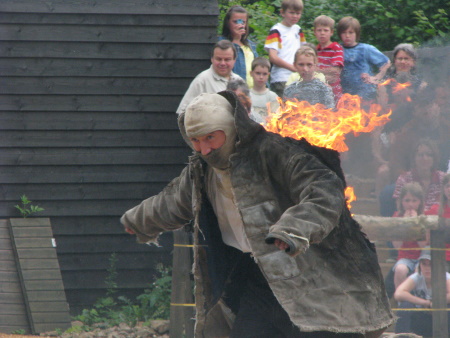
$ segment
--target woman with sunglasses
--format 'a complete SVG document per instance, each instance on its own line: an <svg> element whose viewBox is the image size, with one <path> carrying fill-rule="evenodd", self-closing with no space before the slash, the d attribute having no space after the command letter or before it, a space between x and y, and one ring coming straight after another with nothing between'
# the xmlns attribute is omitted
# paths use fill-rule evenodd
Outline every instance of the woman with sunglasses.
<svg viewBox="0 0 450 338"><path fill-rule="evenodd" d="M235 45L237 52L237 56L233 72L243 78L248 84L249 88L253 88L253 80L250 74L251 68L251 64L254 58L258 56L256 49L256 44L248 39L249 32L248 13L242 6L231 6L225 16L223 21L222 34L219 38L219 40L228 39Z"/></svg>

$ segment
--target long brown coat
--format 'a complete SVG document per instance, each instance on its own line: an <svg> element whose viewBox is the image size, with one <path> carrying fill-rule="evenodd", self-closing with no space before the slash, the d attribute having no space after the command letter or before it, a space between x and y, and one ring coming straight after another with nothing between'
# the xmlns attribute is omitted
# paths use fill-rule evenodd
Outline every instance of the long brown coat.
<svg viewBox="0 0 450 338"><path fill-rule="evenodd" d="M266 278L274 294L293 322L303 331L366 332L375 331L389 326L393 321L375 251L349 213L343 196L344 182L320 160L299 142L268 132L248 118L247 113L231 94L223 93L235 109L235 118L238 137L235 154L230 157L231 167L231 180L234 197L252 250L252 255ZM156 241L160 232L178 229L194 218L194 273L197 316L196 337L213 337L226 335L226 325L218 322L224 319L224 291L233 263L226 257L233 257L221 240L219 231L204 190L208 168L198 155L194 155L179 177L173 180L161 193L146 200L124 214L121 220L124 225L136 231L141 242ZM289 253L277 249L271 242L276 237L288 243L291 249ZM184 131L182 115L179 128Z"/></svg>

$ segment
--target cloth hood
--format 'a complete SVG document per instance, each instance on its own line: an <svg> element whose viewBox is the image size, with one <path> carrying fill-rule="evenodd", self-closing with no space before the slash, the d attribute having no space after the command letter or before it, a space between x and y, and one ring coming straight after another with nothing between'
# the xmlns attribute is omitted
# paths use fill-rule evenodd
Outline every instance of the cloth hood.
<svg viewBox="0 0 450 338"><path fill-rule="evenodd" d="M223 91L216 94L223 96L231 105L237 134L236 143L236 149L239 149L239 147L247 143L254 138L256 134L264 130L263 126L254 121L249 118L247 110L245 108L240 102L237 96L234 92L230 91ZM185 113L182 113L178 118L178 123L181 134L188 146L193 149L192 145L186 132L185 121Z"/></svg>

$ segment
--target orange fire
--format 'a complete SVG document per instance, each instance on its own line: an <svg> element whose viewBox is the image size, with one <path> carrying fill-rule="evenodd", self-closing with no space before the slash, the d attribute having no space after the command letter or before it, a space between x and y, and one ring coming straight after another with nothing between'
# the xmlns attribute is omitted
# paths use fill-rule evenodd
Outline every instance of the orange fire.
<svg viewBox="0 0 450 338"><path fill-rule="evenodd" d="M338 103L336 109L327 109L322 104L311 105L307 102L290 101L280 102L280 108L274 113L270 113L267 120L266 130L277 133L283 136L287 136L298 139L303 137L312 144L329 148L342 152L347 151L348 148L344 141L346 134L352 132L356 135L362 132L371 132L375 127L383 125L389 121L389 117L391 113L380 115L381 106L377 104L372 104L368 113L361 106L360 96L344 94Z"/></svg>
<svg viewBox="0 0 450 338"><path fill-rule="evenodd" d="M411 86L411 84L410 82L400 83L396 81L393 79L389 79L383 82L384 83L379 84L379 86L383 86L387 85L391 83L394 84L393 89L393 93L396 93L405 89Z"/></svg>
<svg viewBox="0 0 450 338"><path fill-rule="evenodd" d="M360 96L344 94L338 103L336 109L327 109L322 104L311 105L307 102L290 101L280 102L280 108L274 113L270 113L267 121L266 130L278 133L283 136L287 136L298 139L303 137L312 144L329 148L342 152L347 151L348 148L344 141L345 135L351 132L357 134L361 132L371 132L375 127L383 125L389 121L390 112L386 114L379 114L382 109L380 105L373 103L367 113L361 106ZM351 202L355 201L356 197L353 187L348 186L345 190L346 203L349 209L351 208Z"/></svg>
<svg viewBox="0 0 450 338"><path fill-rule="evenodd" d="M354 192L354 188L350 186L349 186L345 189L344 193L348 209L351 209L351 203L357 199L355 194Z"/></svg>
<svg viewBox="0 0 450 338"><path fill-rule="evenodd" d="M389 79L387 80L382 83L378 85L381 86L385 86L391 83L393 84L392 92L395 94L396 93L398 93L410 87L411 85L411 83L410 82L400 83L396 81L393 79ZM409 102L411 102L412 101L409 95L406 95L405 100Z"/></svg>
<svg viewBox="0 0 450 338"><path fill-rule="evenodd" d="M405 83L397 83L393 88L393 93L396 93L405 89L411 86L411 83L407 82Z"/></svg>

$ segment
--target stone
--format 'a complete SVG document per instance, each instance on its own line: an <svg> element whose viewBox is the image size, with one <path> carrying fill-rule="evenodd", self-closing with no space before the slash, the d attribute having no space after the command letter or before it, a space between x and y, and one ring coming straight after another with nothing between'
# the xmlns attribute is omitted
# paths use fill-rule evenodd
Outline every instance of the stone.
<svg viewBox="0 0 450 338"><path fill-rule="evenodd" d="M151 328L155 330L157 333L162 334L167 333L169 330L169 321L167 320L152 320L151 323Z"/></svg>

